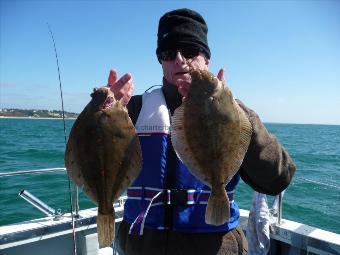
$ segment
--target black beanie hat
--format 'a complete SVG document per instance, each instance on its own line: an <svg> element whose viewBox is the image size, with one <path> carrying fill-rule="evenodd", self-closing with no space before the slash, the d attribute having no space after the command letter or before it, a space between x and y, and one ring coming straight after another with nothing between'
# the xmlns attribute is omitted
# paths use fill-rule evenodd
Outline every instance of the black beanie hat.
<svg viewBox="0 0 340 255"><path fill-rule="evenodd" d="M207 39L208 28L206 23L202 16L198 13L192 10L184 8L186 9L180 9L174 10L164 14L159 21L157 47L156 53L160 61L160 52L171 49L180 49L184 48L193 47L198 49L205 54L205 55L209 60L211 55Z"/></svg>

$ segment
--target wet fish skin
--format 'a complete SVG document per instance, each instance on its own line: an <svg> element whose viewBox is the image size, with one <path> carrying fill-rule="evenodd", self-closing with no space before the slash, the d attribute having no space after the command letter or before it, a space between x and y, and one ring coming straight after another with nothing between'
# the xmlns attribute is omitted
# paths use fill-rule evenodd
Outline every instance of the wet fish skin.
<svg viewBox="0 0 340 255"><path fill-rule="evenodd" d="M230 91L223 81L219 81L211 72L194 70L191 73L192 82L187 97L180 107L176 109L172 121L171 136L174 149L192 173L195 176L211 188L211 192L206 209L205 220L206 224L219 225L224 224L230 217L230 209L229 200L224 186L228 183L238 170L241 164L249 144L252 130L249 121L235 101Z"/></svg>
<svg viewBox="0 0 340 255"><path fill-rule="evenodd" d="M115 100L111 91L106 87L95 89L91 95L92 99L76 120L71 130L65 153L65 163L68 173L71 178L77 185L82 187L85 192L98 206L98 215L97 219L98 233L98 240L101 247L110 246L114 237L114 209L112 204L131 184L139 174L142 164L141 150L138 136L125 107L120 102Z"/></svg>

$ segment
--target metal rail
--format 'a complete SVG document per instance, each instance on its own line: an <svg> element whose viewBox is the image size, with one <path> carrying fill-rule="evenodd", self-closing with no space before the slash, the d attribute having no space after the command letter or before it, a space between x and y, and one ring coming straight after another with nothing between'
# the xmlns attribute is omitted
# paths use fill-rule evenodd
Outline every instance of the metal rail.
<svg viewBox="0 0 340 255"><path fill-rule="evenodd" d="M29 174L37 174L46 173L61 172L65 172L66 170L66 168L48 168L44 169L28 170L10 172L0 173L0 177L7 177L24 175ZM79 214L79 195L78 188L75 184L75 216L78 216Z"/></svg>
<svg viewBox="0 0 340 255"><path fill-rule="evenodd" d="M66 168L46 168L46 169L28 170L19 171L11 172L0 173L0 177L17 176L17 175L32 174L44 173L57 172L62 172L66 171Z"/></svg>
<svg viewBox="0 0 340 255"><path fill-rule="evenodd" d="M269 210L270 217L276 218L275 224L279 225L283 222L281 222L282 218L282 206L283 196L285 192L285 190L275 197L275 198L271 208Z"/></svg>
<svg viewBox="0 0 340 255"><path fill-rule="evenodd" d="M277 224L279 225L281 224L282 216L282 204L283 196L283 192L281 192L278 196L279 201L278 210Z"/></svg>
<svg viewBox="0 0 340 255"><path fill-rule="evenodd" d="M17 176L19 175L32 174L48 173L55 172L65 172L67 168L45 168L47 169L27 170L19 171L3 173L0 173L0 177ZM283 192L279 194L276 198L273 206L272 209L277 216L277 224L281 225L282 215L282 203L284 190ZM75 216L79 216L79 195L78 188L76 185L75 194ZM276 205L274 204L277 203Z"/></svg>

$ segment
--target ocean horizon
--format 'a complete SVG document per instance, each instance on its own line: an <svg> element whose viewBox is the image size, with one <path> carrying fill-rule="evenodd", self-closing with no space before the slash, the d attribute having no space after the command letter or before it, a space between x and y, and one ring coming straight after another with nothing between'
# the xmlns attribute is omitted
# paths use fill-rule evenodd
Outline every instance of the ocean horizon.
<svg viewBox="0 0 340 255"><path fill-rule="evenodd" d="M337 123L304 123L286 122L279 122L267 121L263 121L264 124L280 124L299 125L325 125L336 126L340 126L340 122L339 124ZM27 117L9 116L0 116L0 118L5 119L39 119L50 119L63 120L63 118L57 117L54 118L50 117ZM77 118L69 117L68 117L64 119L67 120L74 120ZM79 114L81 113L77 113L75 114Z"/></svg>
<svg viewBox="0 0 340 255"><path fill-rule="evenodd" d="M340 234L340 221L338 216L340 209L340 126L335 124L298 124L265 122L266 128L279 139L282 144L289 152L297 167L297 171L283 198L283 218L291 220ZM6 118L0 118L0 173L37 169L64 167L63 159L65 147L62 118ZM27 190L52 207L64 213L69 211L68 196L68 179L66 173L50 173L42 174L26 175L0 178L0 186L1 190L0 201L2 205L0 209L0 226L43 217L43 214L19 197L18 193L23 189ZM235 200L242 209L250 209L253 190L242 181L236 189ZM80 191L80 210L96 206ZM75 119L66 119L66 130L68 134ZM270 203L274 197L268 196Z"/></svg>

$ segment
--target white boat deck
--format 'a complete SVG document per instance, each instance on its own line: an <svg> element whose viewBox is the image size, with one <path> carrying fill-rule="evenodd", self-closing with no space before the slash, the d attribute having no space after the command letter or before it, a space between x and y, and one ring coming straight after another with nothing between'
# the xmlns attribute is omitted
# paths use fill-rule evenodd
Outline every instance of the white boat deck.
<svg viewBox="0 0 340 255"><path fill-rule="evenodd" d="M70 215L68 214L55 221L52 217L48 217L20 223L0 227L0 254L14 254L35 254L33 255L46 254L47 249L49 255L58 254L73 255L72 232L72 221ZM288 254L292 255L299 254L318 254L323 255L336 254L340 254L340 235L338 234L312 227L299 223L293 221L282 219L280 226L274 223L271 227L271 236L272 242L270 254ZM112 249L108 248L99 250L96 231L96 223L97 207L91 209L81 210L79 213L80 217L75 219L78 254L84 254L88 255L99 254L112 254ZM246 229L249 211L240 209L240 223L243 229ZM122 220L121 215L124 208L120 205L115 203L116 219L117 225ZM278 246L280 250L278 253Z"/></svg>
<svg viewBox="0 0 340 255"><path fill-rule="evenodd" d="M0 255L17 255L21 254L28 255L74 255L74 249L72 219L69 213L57 218L52 217L52 216L14 224L4 226L0 226ZM282 254L293 255L320 254L321 255L340 255L340 234L334 233L289 220L281 219L280 224L276 223L271 224L270 235L271 239L269 255L278 255ZM96 227L97 207L79 211L79 217L74 217L77 249L77 254L82 255L113 254L112 248L99 249L97 238ZM16 175L58 171L65 171L64 167L54 169L45 169L5 173L1 173L0 176L12 176ZM122 219L124 201L127 197L121 197L118 203L114 204L116 215L116 231ZM245 232L247 226L249 211L240 209L240 225ZM275 218L273 222L279 222ZM278 214L280 219L280 208Z"/></svg>

